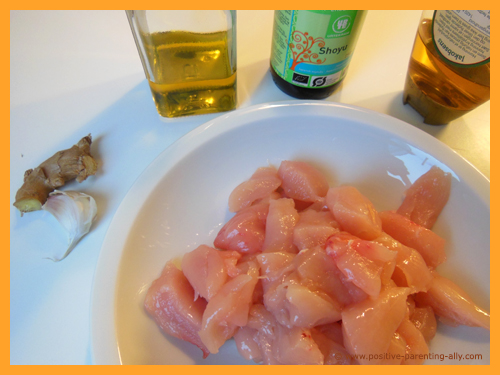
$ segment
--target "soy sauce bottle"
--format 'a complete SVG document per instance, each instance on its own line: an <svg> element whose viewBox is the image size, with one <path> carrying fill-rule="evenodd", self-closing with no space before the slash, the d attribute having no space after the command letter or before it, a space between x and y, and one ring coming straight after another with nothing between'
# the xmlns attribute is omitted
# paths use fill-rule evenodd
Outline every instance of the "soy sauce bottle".
<svg viewBox="0 0 500 375"><path fill-rule="evenodd" d="M366 11L358 10L277 10L274 14L274 22L271 53L271 74L276 85L285 93L298 99L323 99L332 94L346 76L347 69L349 64L366 15Z"/></svg>

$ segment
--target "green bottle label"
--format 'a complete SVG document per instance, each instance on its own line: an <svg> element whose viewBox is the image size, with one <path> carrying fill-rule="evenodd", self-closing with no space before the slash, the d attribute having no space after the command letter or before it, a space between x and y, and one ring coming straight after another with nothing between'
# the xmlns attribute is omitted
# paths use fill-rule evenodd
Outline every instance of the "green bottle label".
<svg viewBox="0 0 500 375"><path fill-rule="evenodd" d="M333 85L344 78L357 41L366 12L357 10L282 10L275 11L271 57L271 64L276 73L289 83L306 88L321 88Z"/></svg>

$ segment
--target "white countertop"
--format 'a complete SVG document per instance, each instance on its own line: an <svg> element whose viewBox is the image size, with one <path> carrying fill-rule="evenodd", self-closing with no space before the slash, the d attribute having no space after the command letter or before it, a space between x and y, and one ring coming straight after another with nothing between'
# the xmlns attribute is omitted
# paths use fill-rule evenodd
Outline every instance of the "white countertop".
<svg viewBox="0 0 500 375"><path fill-rule="evenodd" d="M167 147L184 134L218 115L204 115L162 122L157 115L124 11L11 11L11 54L10 199L12 204L25 170L36 166L59 150L70 147L90 132L93 138L92 152L99 162L99 173L77 186L75 182L68 186L93 195L100 211L92 230L66 259L58 264L44 258L51 249L65 246L67 236L52 216L44 212L34 212L21 217L12 205L10 213L10 364L91 364L90 333L90 309L92 282L102 243L111 220L126 193L144 169ZM326 100L360 106L396 117L429 133L448 145L489 178L490 170L490 102L446 126L430 126L422 123L422 119L411 107L402 105L402 92L409 59L421 11L369 11L346 78L340 88ZM292 99L274 86L269 71L273 11L238 11L237 71L239 108L261 103Z"/></svg>

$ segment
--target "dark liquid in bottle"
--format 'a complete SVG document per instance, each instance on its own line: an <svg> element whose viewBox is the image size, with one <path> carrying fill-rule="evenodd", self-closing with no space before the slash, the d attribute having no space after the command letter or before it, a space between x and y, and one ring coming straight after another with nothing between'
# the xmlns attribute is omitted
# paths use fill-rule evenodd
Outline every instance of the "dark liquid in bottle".
<svg viewBox="0 0 500 375"><path fill-rule="evenodd" d="M270 70L273 80L279 89L285 93L293 97L300 99L323 99L331 95L343 80L343 77L341 80L330 86L314 89L306 88L299 86L294 85L286 81L277 74L271 64Z"/></svg>

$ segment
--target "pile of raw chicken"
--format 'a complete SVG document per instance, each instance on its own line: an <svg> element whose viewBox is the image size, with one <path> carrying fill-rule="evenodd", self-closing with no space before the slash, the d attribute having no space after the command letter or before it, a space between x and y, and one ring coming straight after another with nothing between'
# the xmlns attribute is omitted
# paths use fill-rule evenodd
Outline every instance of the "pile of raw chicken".
<svg viewBox="0 0 500 375"><path fill-rule="evenodd" d="M145 300L145 308L164 332L198 346L205 357L218 351L227 340L233 338L240 353L245 359L266 364L421 364L429 352L428 345L436 332L436 316L446 324L476 326L489 329L489 314L474 304L469 296L450 280L438 274L436 267L446 261L445 241L431 230L449 197L452 176L434 166L407 190L401 205L396 211L377 212L372 203L353 186L330 187L325 177L307 162L283 161L278 169L271 167L259 168L250 179L237 186L229 198L229 211L236 213L220 230L212 247L203 245L184 255L181 270L172 261L166 264L160 277L152 283Z"/></svg>

